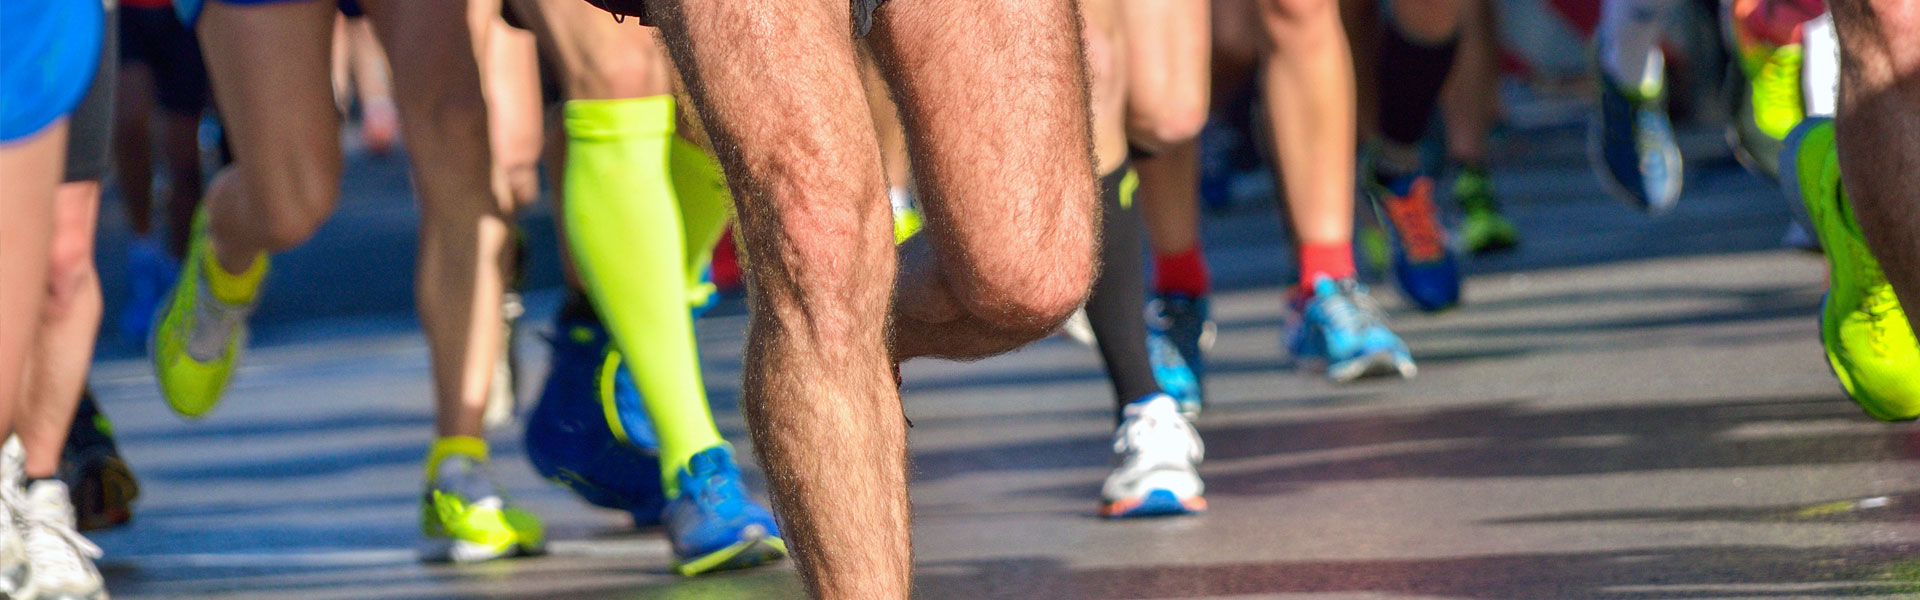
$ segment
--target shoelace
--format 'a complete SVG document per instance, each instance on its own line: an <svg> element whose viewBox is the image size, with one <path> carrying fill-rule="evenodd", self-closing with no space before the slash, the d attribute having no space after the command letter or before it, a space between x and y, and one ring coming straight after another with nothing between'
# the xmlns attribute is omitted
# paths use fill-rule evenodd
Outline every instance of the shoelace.
<svg viewBox="0 0 1920 600"><path fill-rule="evenodd" d="M243 325L249 311L249 306L228 304L216 298L203 279L196 287L194 303L193 326L186 352L197 361L208 362L215 360L226 350L227 342L235 330Z"/></svg>
<svg viewBox="0 0 1920 600"><path fill-rule="evenodd" d="M63 519L51 514L43 514L60 511L60 507L30 507L22 511L22 521L26 526L28 555L35 558L36 576L55 581L72 579L78 574L87 572L90 565L89 559L97 559L103 555L102 550L84 537L75 529L70 519ZM71 514L71 508L65 508L66 513Z"/></svg>
<svg viewBox="0 0 1920 600"><path fill-rule="evenodd" d="M1801 54L1782 48L1769 52L1752 83L1754 90L1752 99L1756 124L1765 134L1776 139L1783 138L1794 123L1798 121L1802 101Z"/></svg>
<svg viewBox="0 0 1920 600"><path fill-rule="evenodd" d="M1337 294L1322 301L1320 310L1330 324L1336 329L1352 331L1364 331L1373 327L1384 320L1381 311L1370 297L1357 292L1357 288L1343 284Z"/></svg>
<svg viewBox="0 0 1920 600"><path fill-rule="evenodd" d="M1439 230L1432 200L1432 180L1422 179L1414 183L1406 196L1391 198L1385 203L1388 213L1410 256L1416 262L1435 260L1443 256L1444 236Z"/></svg>
<svg viewBox="0 0 1920 600"><path fill-rule="evenodd" d="M1194 463L1200 462L1204 456L1204 443L1190 424L1176 414L1170 416L1155 414L1151 411L1144 411L1129 418L1114 441L1114 451L1119 454L1130 455L1139 452L1165 452L1175 444L1185 444L1184 458Z"/></svg>
<svg viewBox="0 0 1920 600"><path fill-rule="evenodd" d="M1884 272L1879 266L1877 260L1862 243L1847 243L1846 245L1860 271L1856 276L1865 281L1879 282L1867 290L1860 303L1860 308L1868 317L1869 323L1875 334L1872 338L1872 342L1877 348L1887 339L1894 325L1891 316L1898 313L1901 309L1898 299L1886 282Z"/></svg>

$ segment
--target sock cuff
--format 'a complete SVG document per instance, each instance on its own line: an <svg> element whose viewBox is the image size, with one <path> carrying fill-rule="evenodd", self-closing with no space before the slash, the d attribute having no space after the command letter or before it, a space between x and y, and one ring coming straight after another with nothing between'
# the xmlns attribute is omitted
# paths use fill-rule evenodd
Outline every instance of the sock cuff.
<svg viewBox="0 0 1920 600"><path fill-rule="evenodd" d="M205 259L202 265L209 288L214 297L222 302L233 305L244 305L252 302L264 277L269 258L265 252L258 253L244 273L229 273L220 265L210 247L202 254Z"/></svg>
<svg viewBox="0 0 1920 600"><path fill-rule="evenodd" d="M675 130L674 113L675 102L672 95L664 94L639 98L599 100L569 100L564 105L564 125L569 139L588 139L650 134L670 134Z"/></svg>
<svg viewBox="0 0 1920 600"><path fill-rule="evenodd" d="M487 442L481 438L470 436L445 436L436 438L429 449L426 465L429 481L434 476L439 464L449 457L458 456L469 458L478 462L487 462L489 451Z"/></svg>
<svg viewBox="0 0 1920 600"><path fill-rule="evenodd" d="M1303 291L1311 293L1312 282L1318 277L1323 275L1332 279L1341 279L1354 276L1356 272L1351 241L1346 242L1302 244L1299 249L1300 259L1300 285Z"/></svg>

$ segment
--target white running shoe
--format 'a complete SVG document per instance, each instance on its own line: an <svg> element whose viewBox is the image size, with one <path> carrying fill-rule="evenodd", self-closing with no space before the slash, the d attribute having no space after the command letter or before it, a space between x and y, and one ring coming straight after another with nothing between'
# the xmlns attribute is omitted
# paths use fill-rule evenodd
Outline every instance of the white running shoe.
<svg viewBox="0 0 1920 600"><path fill-rule="evenodd" d="M22 515L23 495L14 477L9 472L0 475L0 499L0 598L26 598L29 592L26 588L30 583L31 567L26 548ZM5 457L0 459L0 470L15 471L11 468L19 454L19 441L10 437L6 444Z"/></svg>
<svg viewBox="0 0 1920 600"><path fill-rule="evenodd" d="M1112 518L1192 514L1204 512L1207 506L1203 496L1204 486L1197 472L1197 465L1204 459L1204 447L1198 434L1182 414L1176 401L1165 394L1156 394L1128 404L1123 411L1124 419L1114 434L1114 451L1119 464L1103 484L1101 516Z"/></svg>
<svg viewBox="0 0 1920 600"><path fill-rule="evenodd" d="M37 480L25 490L25 501L21 511L25 528L23 536L31 564L30 582L33 592L30 597L40 600L104 600L108 597L103 579L93 561L102 555L102 551L78 532L67 486L57 479Z"/></svg>

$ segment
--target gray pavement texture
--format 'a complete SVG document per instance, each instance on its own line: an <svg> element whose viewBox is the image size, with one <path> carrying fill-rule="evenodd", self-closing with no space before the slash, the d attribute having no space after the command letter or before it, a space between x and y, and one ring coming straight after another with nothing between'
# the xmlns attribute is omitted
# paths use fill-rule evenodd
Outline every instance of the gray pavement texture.
<svg viewBox="0 0 1920 600"><path fill-rule="evenodd" d="M1418 379L1337 386L1288 368L1277 345L1290 258L1271 210L1209 217L1206 243L1222 289L1214 302L1222 333L1211 364L1212 405L1201 420L1211 513L1189 518L1108 523L1094 516L1099 484L1109 466L1110 392L1094 352L1059 338L976 364L917 362L904 369L914 477L918 597L935 599L1460 598L1483 599L1920 597L1920 428L1869 421L1844 398L1822 360L1814 317L1825 281L1818 256L1778 247L1788 212L1772 186L1737 169L1707 132L1690 137L1688 195L1673 214L1649 219L1604 197L1581 157L1578 132L1561 129L1510 134L1495 175L1527 240L1515 253L1473 261L1464 307L1435 316L1410 311L1385 282L1374 286L1422 366ZM794 598L802 593L789 565L691 580L670 574L668 547L656 531L633 531L623 514L593 509L534 476L513 430L495 435L497 475L518 501L546 517L554 540L551 556L464 567L424 565L415 560L421 466L432 424L425 349L408 310L414 219L398 161L355 160L340 216L311 243L278 261L254 346L223 406L202 421L181 422L162 407L148 365L132 350L106 342L92 381L145 488L131 525L94 536L108 552L102 564L117 598ZM736 403L743 321L737 305L699 323L706 377L724 433L746 447ZM522 325L523 395L531 397L544 375L546 332L557 301L548 215L535 209L532 311ZM123 241L109 209L102 267L113 282Z"/></svg>

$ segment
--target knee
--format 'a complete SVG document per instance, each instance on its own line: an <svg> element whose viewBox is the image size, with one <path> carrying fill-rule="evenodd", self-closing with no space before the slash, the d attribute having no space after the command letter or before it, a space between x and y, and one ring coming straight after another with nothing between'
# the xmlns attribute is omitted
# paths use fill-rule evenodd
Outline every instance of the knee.
<svg viewBox="0 0 1920 600"><path fill-rule="evenodd" d="M1154 151L1158 151L1185 143L1196 138L1207 120L1207 106L1206 91L1203 87L1197 94L1167 94L1149 101L1129 103L1129 139L1135 145Z"/></svg>
<svg viewBox="0 0 1920 600"><path fill-rule="evenodd" d="M250 190L254 198L267 199L266 205L272 207L265 222L214 224L222 231L252 230L266 242L270 251L281 251L303 244L332 214L337 204L340 169L338 163L324 164L326 159L300 160L300 165L280 170L263 178L271 181L255 181ZM212 217L219 221L240 216L214 210Z"/></svg>
<svg viewBox="0 0 1920 600"><path fill-rule="evenodd" d="M57 232L49 259L48 285L44 313L49 320L59 320L77 310L82 299L89 290L97 290L98 279L92 254L93 249L90 236L85 235L75 236Z"/></svg>
<svg viewBox="0 0 1920 600"><path fill-rule="evenodd" d="M973 318L1021 340L1037 339L1052 333L1084 303L1092 286L1098 261L1091 203L1083 201L1085 214L1066 215L1054 227L1036 228L989 253L975 252L947 271L951 288L962 309Z"/></svg>
<svg viewBox="0 0 1920 600"><path fill-rule="evenodd" d="M1341 34L1337 0L1257 0L1269 47L1305 47L1309 45L1323 43L1328 35Z"/></svg>

